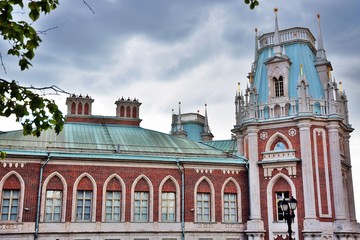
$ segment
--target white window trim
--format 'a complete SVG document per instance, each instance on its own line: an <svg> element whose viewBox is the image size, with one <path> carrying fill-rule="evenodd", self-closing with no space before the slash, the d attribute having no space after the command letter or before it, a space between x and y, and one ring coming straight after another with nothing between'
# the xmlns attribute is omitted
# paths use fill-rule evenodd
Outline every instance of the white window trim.
<svg viewBox="0 0 360 240"><path fill-rule="evenodd" d="M149 215L148 222L153 222L153 200L154 194L153 189L153 185L149 178L143 174L139 176L134 180L134 181L131 188L131 212L130 221L133 222L134 222L134 200L135 188L138 182L142 179L143 179L148 183L149 189Z"/></svg>
<svg viewBox="0 0 360 240"><path fill-rule="evenodd" d="M269 237L274 236L274 232L286 232L287 228L286 224L280 223L282 224L278 224L278 223L273 221L274 217L274 213L273 210L274 206L273 197L273 188L277 181L281 178L283 178L289 185L291 190L291 194L294 198L298 198L296 196L296 190L294 182L286 175L282 173L279 173L272 177L268 184L267 189L267 209L268 213L269 233ZM295 217L293 227L293 231L296 239L298 239L298 233L299 235L298 226L298 219L299 218Z"/></svg>
<svg viewBox="0 0 360 240"><path fill-rule="evenodd" d="M224 203L224 190L226 186L230 181L234 183L236 187L237 201L237 222L242 222L242 218L241 199L241 189L239 185L236 180L232 177L229 177L224 183L221 190L221 198L222 216L222 222L225 222Z"/></svg>
<svg viewBox="0 0 360 240"><path fill-rule="evenodd" d="M272 150L270 149L274 142L275 141L279 139L281 139L285 141L287 145L287 150L292 150L293 148L293 147L290 140L283 134L279 132L276 132L270 137L266 144L265 151L265 152L269 152Z"/></svg>
<svg viewBox="0 0 360 240"><path fill-rule="evenodd" d="M54 172L50 174L45 180L42 187L41 200L41 205L40 222L44 222L46 197L47 186L51 179L56 176L61 180L63 187L62 201L61 212L61 222L65 222L66 210L66 206L67 200L66 202L67 196L67 184L64 178L61 174L57 172Z"/></svg>
<svg viewBox="0 0 360 240"><path fill-rule="evenodd" d="M180 187L178 183L174 177L170 175L168 175L162 180L159 186L159 205L158 218L159 216L158 222L162 222L162 213L161 209L162 203L162 192L163 186L167 180L171 180L175 185L176 190L175 194L176 194L175 198L176 210L176 215L175 220L176 222L180 222L180 207L181 209L180 202L181 197L180 194Z"/></svg>
<svg viewBox="0 0 360 240"><path fill-rule="evenodd" d="M8 178L12 175L16 175L14 176L17 177L20 183L20 192L18 209L18 213L17 222L22 222L22 216L24 204L24 197L25 187L25 183L23 179L20 174L19 175L16 171L12 171L8 173L1 179L0 184L0 201L2 201L3 188L4 184ZM0 204L2 204L1 202Z"/></svg>
<svg viewBox="0 0 360 240"><path fill-rule="evenodd" d="M108 183L114 178L115 178L118 180L119 180L121 187L121 211L120 222L125 222L125 213L126 195L126 187L124 182L120 176L118 174L114 173L108 177L104 183L103 190L102 212L102 222L106 222L106 195Z"/></svg>
<svg viewBox="0 0 360 240"><path fill-rule="evenodd" d="M211 181L205 176L203 176L196 182L194 190L194 218L195 222L198 222L197 215L197 192L199 184L204 180L209 184L210 188L210 194L211 206L210 211L211 209L210 216L210 222L215 222L215 192L214 187Z"/></svg>
<svg viewBox="0 0 360 240"><path fill-rule="evenodd" d="M91 218L91 222L96 222L96 213L97 193L97 187L96 182L92 176L87 173L84 173L80 175L76 180L73 187L72 206L72 211L71 220L72 222L76 222L76 217L77 199L77 195L78 185L80 182L84 177L88 177L90 181L91 181L93 186L92 195L92 207Z"/></svg>

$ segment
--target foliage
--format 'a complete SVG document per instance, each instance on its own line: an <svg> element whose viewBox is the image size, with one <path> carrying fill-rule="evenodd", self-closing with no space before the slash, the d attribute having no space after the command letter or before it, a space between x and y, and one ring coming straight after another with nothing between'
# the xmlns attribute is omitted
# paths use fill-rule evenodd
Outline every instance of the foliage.
<svg viewBox="0 0 360 240"><path fill-rule="evenodd" d="M20 58L19 63L21 70L25 70L31 66L30 62L35 55L34 51L40 44L41 40L36 31L32 26L33 22L39 19L41 13L48 14L58 6L58 0L42 0L34 1L36 0L29 1L25 10L28 11L28 17L32 20L31 24L23 20L17 21L13 20L14 14L14 9L20 8L24 9L25 6L23 0L0 0L0 33L5 41L9 41L10 47L7 53L10 55L16 56Z"/></svg>
<svg viewBox="0 0 360 240"><path fill-rule="evenodd" d="M255 7L259 5L259 1L257 0L244 0L245 4L248 4L250 9L253 10Z"/></svg>
<svg viewBox="0 0 360 240"><path fill-rule="evenodd" d="M8 42L10 46L6 54L19 57L19 65L21 70L28 69L31 65L30 61L35 57L35 50L39 45L41 41L37 31L33 28L32 24L39 19L41 14L48 14L58 6L58 0L30 0L26 6L23 0L0 0L0 33L4 40ZM10 82L0 78L0 116L8 117L13 114L16 118L16 121L22 124L24 135L29 135L40 136L41 131L53 128L57 134L62 130L64 123L64 118L62 113L53 100L42 97L33 90L43 90L45 89L30 87L29 88L21 86L14 81ZM28 20L13 20L19 8L27 13ZM4 158L7 154L0 150L0 158ZM53 86L48 88L55 90Z"/></svg>
<svg viewBox="0 0 360 240"><path fill-rule="evenodd" d="M27 88L20 86L14 81L10 82L0 79L0 116L8 117L13 114L16 118L16 121L21 123L23 127L23 131L24 135L29 135L40 136L41 131L53 128L57 134L62 130L64 123L64 119L62 113L58 108L54 101L40 96Z"/></svg>

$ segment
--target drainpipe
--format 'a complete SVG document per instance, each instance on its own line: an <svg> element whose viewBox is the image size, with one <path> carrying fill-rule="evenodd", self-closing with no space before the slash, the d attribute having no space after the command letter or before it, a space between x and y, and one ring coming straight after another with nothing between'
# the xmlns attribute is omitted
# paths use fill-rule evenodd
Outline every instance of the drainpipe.
<svg viewBox="0 0 360 240"><path fill-rule="evenodd" d="M40 207L41 197L42 186L43 170L46 165L50 160L50 153L48 153L47 156L47 160L42 164L40 169L39 184L38 190L37 207L36 216L35 229L35 233L34 240L36 240L38 239L39 227Z"/></svg>
<svg viewBox="0 0 360 240"><path fill-rule="evenodd" d="M184 204L185 199L184 196L184 186L185 188L184 181L184 172L182 168L181 169L179 160L176 161L177 165L181 173L181 229L182 233L181 238L183 240L185 240L185 230L184 211L185 213Z"/></svg>

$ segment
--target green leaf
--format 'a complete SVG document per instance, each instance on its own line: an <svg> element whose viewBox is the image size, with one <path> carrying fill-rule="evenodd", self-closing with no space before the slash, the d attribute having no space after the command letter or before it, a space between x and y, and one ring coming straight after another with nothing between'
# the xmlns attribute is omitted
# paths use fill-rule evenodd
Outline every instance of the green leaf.
<svg viewBox="0 0 360 240"><path fill-rule="evenodd" d="M31 60L32 58L33 60L34 55L35 55L33 50L29 50L25 53L25 57Z"/></svg>
<svg viewBox="0 0 360 240"><path fill-rule="evenodd" d="M19 65L22 71L29 68L29 66L33 66L32 65L26 58L21 58L19 61Z"/></svg>

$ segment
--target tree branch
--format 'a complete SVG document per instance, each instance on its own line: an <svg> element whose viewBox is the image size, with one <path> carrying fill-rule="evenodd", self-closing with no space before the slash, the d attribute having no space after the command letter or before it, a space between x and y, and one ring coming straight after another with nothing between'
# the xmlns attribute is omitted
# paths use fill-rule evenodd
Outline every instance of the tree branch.
<svg viewBox="0 0 360 240"><path fill-rule="evenodd" d="M54 26L56 27L47 28L49 29L37 31L38 34L41 34L46 35L48 31L50 31L58 28L58 26Z"/></svg>
<svg viewBox="0 0 360 240"><path fill-rule="evenodd" d="M5 74L7 74L6 68L3 62L3 60L1 52L0 53L0 61L3 68Z"/></svg>
<svg viewBox="0 0 360 240"><path fill-rule="evenodd" d="M95 12L91 7L86 1L87 0L83 0L83 2L90 10L94 15L95 13Z"/></svg>

